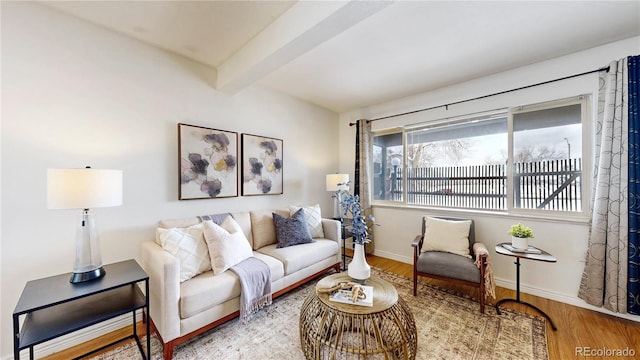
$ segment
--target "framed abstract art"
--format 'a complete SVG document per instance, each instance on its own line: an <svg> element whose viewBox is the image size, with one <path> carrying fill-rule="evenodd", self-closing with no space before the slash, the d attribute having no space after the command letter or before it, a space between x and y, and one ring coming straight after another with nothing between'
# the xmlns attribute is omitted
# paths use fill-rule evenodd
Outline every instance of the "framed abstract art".
<svg viewBox="0 0 640 360"><path fill-rule="evenodd" d="M183 200L234 197L238 196L238 133L179 123L178 128L179 150L179 199Z"/></svg>
<svg viewBox="0 0 640 360"><path fill-rule="evenodd" d="M283 140L272 138L248 134L242 134L242 195L274 195L283 193Z"/></svg>

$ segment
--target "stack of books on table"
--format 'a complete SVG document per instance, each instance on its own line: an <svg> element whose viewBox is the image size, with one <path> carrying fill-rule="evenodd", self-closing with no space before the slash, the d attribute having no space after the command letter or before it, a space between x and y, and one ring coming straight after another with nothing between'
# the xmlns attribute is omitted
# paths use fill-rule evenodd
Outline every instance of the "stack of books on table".
<svg viewBox="0 0 640 360"><path fill-rule="evenodd" d="M366 297L363 299L357 299L355 303L352 300L352 290L339 290L330 295L329 300L331 301L348 304L363 306L373 306L373 287L364 285L363 287Z"/></svg>
<svg viewBox="0 0 640 360"><path fill-rule="evenodd" d="M511 245L507 244L503 244L503 247L508 250L512 252L520 253L537 254L541 254L542 252L541 250L536 248L532 246L530 246L526 249L520 249L516 248Z"/></svg>

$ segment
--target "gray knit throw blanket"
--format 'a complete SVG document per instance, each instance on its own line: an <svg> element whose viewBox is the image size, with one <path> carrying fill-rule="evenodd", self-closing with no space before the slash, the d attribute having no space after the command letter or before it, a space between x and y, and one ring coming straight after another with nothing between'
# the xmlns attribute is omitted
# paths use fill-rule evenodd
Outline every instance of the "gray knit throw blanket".
<svg viewBox="0 0 640 360"><path fill-rule="evenodd" d="M225 220L227 216L233 216L229 213L219 213L221 214L202 215L197 217L203 222L209 220L213 221L216 225L221 225L224 220Z"/></svg>
<svg viewBox="0 0 640 360"><path fill-rule="evenodd" d="M241 285L240 310L240 319L244 325L250 320L252 315L261 309L266 306L271 305L272 301L270 270L266 263L254 257L250 257L229 269L233 271L238 275Z"/></svg>

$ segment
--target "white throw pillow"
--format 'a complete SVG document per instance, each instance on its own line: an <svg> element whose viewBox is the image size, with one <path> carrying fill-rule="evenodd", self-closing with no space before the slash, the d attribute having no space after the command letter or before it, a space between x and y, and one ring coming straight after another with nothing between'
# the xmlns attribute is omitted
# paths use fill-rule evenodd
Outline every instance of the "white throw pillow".
<svg viewBox="0 0 640 360"><path fill-rule="evenodd" d="M289 207L291 217L296 212L301 208L302 208L307 220L307 224L312 237L313 238L324 238L324 234L322 224L321 208L320 208L319 204L304 207L294 206Z"/></svg>
<svg viewBox="0 0 640 360"><path fill-rule="evenodd" d="M456 221L427 217L425 221L425 229L424 240L422 248L422 252L431 251L442 251L452 253L471 258L469 250L469 241L468 237L471 224L471 220Z"/></svg>
<svg viewBox="0 0 640 360"><path fill-rule="evenodd" d="M211 221L204 221L204 235L209 251L212 269L215 275L221 274L228 269L253 255L252 249L239 224L230 216L223 221L220 226Z"/></svg>
<svg viewBox="0 0 640 360"><path fill-rule="evenodd" d="M156 233L156 243L160 245L163 249L176 257L180 263L180 281L182 282L211 269L211 264L208 249L203 236L203 228L202 223L185 228L157 228Z"/></svg>

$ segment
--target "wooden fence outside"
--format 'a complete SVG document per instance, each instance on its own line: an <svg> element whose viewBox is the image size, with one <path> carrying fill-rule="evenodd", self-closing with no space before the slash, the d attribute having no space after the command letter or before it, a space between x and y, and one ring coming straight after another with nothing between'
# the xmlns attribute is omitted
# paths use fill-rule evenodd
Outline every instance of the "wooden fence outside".
<svg viewBox="0 0 640 360"><path fill-rule="evenodd" d="M413 168L407 169L407 204L497 210L505 210L507 206L507 178L505 165L479 165L475 166ZM514 207L526 209L540 209L562 211L578 211L582 209L581 159L563 159L556 160L516 163L514 167ZM390 200L401 201L403 192L403 179L399 177L391 180Z"/></svg>

